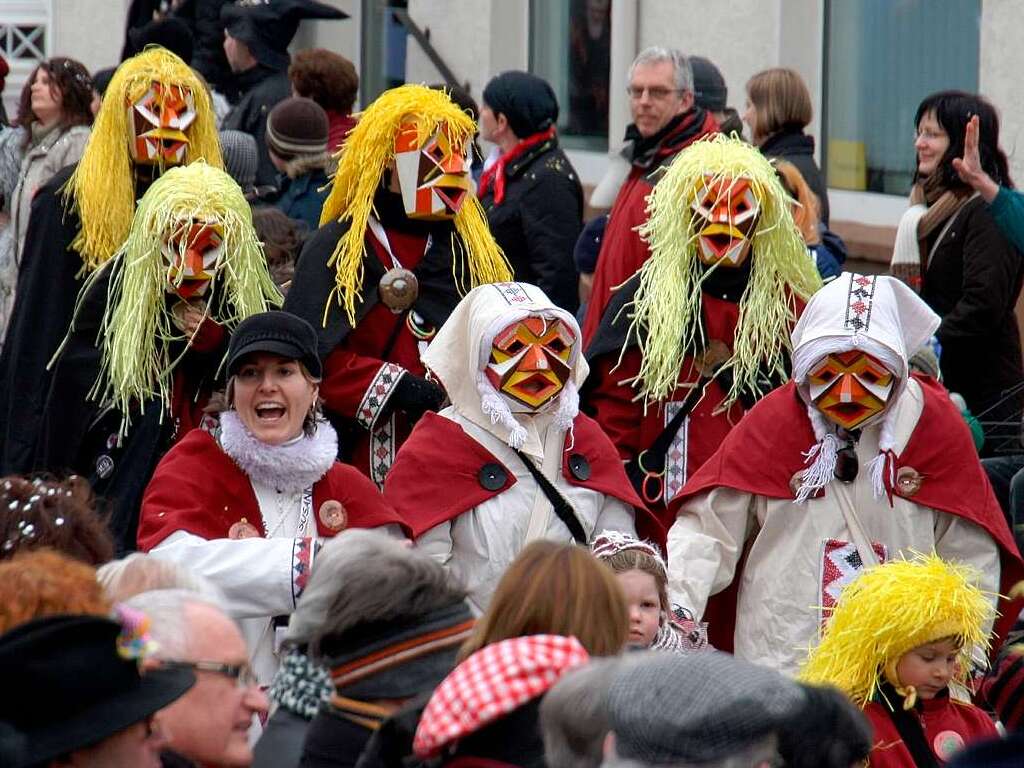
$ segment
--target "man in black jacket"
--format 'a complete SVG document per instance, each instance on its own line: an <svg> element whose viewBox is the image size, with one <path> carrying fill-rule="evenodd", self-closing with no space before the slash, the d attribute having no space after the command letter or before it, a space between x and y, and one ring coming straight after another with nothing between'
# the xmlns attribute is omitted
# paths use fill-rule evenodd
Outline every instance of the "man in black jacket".
<svg viewBox="0 0 1024 768"><path fill-rule="evenodd" d="M479 193L492 233L512 265L516 280L537 285L561 308L574 313L579 305L573 250L582 228L583 198L581 185L575 170L558 144L556 125L559 109L554 92L545 80L524 72L508 71L492 79L484 89L480 123L483 139L496 143L502 155L482 176Z"/></svg>
<svg viewBox="0 0 1024 768"><path fill-rule="evenodd" d="M276 104L291 95L291 86L287 73L290 58L287 49L302 19L344 19L349 15L317 0L279 0L258 4L241 0L221 8L221 17L225 26L224 50L241 96L224 121L223 128L242 131L255 136L260 160L255 183L260 186L274 184L277 172L269 157L265 138L267 115Z"/></svg>

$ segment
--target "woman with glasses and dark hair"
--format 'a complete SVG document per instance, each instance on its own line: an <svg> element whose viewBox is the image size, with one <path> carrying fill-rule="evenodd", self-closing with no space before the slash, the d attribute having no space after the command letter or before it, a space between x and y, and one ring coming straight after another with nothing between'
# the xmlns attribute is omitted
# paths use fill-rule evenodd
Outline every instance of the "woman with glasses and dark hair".
<svg viewBox="0 0 1024 768"><path fill-rule="evenodd" d="M999 450L1005 439L1017 436L1023 398L1014 390L1024 379L1019 331L1014 310L1024 279L1023 255L1004 235L983 197L962 180L953 163L964 155L969 123L977 122L977 164L996 184L1012 189L1006 157L999 145L999 119L995 108L981 96L957 91L944 91L927 96L915 114L917 167L909 208L899 224L891 267L893 274L910 284L942 319L936 335L941 346L940 368L946 387L963 395L969 409L987 426L983 456Z"/></svg>
<svg viewBox="0 0 1024 768"><path fill-rule="evenodd" d="M7 320L14 302L15 284L28 226L30 207L36 191L60 169L79 160L87 143L93 118L92 108L92 79L84 66L71 58L55 57L39 64L28 79L22 91L16 122L23 130L21 163L10 201L10 222L7 230L0 238L0 343L6 331Z"/></svg>

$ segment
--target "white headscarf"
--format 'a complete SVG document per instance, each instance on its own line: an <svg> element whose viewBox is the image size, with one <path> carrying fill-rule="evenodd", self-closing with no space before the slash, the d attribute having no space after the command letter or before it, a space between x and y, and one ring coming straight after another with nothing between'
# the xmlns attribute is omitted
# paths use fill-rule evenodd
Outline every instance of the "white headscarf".
<svg viewBox="0 0 1024 768"><path fill-rule="evenodd" d="M835 467L838 441L829 423L811 400L807 378L810 368L827 355L853 350L860 350L875 357L895 374L896 380L885 410L876 417L882 423L879 441L880 454L869 465L874 493L877 499L884 493L883 473L887 455L894 445L893 422L894 404L906 388L909 375L909 359L932 337L941 320L914 291L894 277L845 273L812 296L792 333L793 355L793 377L800 395L806 404L817 442L805 455L811 465L805 473L796 499L800 503L831 481Z"/></svg>
<svg viewBox="0 0 1024 768"><path fill-rule="evenodd" d="M574 316L557 306L537 287L526 283L496 283L476 287L465 296L442 326L422 357L423 364L443 385L455 410L472 422L485 429L515 449L523 448L528 441L542 444L534 424L534 412L514 413L507 398L495 389L485 374L494 338L504 328L529 316L538 316L562 320L573 332L575 340L569 359L570 377L560 393L541 409L541 413L552 414L557 427L570 431L579 410L578 388L588 375L589 368L582 354L580 330Z"/></svg>

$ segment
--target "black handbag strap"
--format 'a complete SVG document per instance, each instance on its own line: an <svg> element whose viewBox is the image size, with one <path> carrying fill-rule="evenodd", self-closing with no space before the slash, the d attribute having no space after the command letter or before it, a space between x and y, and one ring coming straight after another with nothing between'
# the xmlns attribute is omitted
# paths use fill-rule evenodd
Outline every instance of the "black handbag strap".
<svg viewBox="0 0 1024 768"><path fill-rule="evenodd" d="M710 378L702 376L682 401L677 412L644 452L643 470L657 474L664 470L665 457L672 442L687 416L691 413Z"/></svg>
<svg viewBox="0 0 1024 768"><path fill-rule="evenodd" d="M569 530L577 544L585 546L589 543L585 531L572 506L525 453L518 449L514 449L553 507L556 514Z"/></svg>

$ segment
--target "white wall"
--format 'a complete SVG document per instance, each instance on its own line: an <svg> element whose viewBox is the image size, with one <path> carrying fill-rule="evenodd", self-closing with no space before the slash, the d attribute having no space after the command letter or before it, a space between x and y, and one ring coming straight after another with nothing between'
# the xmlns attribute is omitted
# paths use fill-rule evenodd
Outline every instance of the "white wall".
<svg viewBox="0 0 1024 768"><path fill-rule="evenodd" d="M1017 186L1024 186L1024 102L1021 98L1020 74L1024 65L1024 50L1020 33L1024 4L1002 0L983 0L981 26L979 74L979 89L982 94L991 99L1000 112L1001 144L1009 157L1011 174Z"/></svg>
<svg viewBox="0 0 1024 768"><path fill-rule="evenodd" d="M90 72L118 64L125 33L125 21L129 0L52 0L53 15L51 19L52 41L50 47L50 55L63 55L81 61Z"/></svg>

